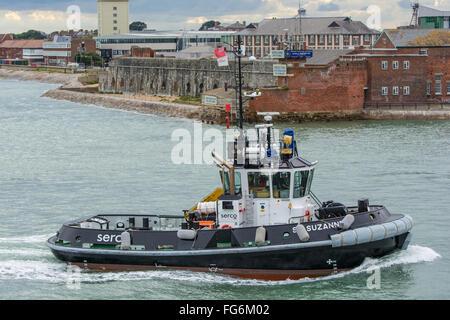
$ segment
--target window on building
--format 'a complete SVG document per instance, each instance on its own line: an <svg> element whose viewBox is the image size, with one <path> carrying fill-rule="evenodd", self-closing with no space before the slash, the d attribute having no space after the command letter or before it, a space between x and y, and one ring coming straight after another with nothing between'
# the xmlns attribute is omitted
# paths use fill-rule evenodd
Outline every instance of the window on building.
<svg viewBox="0 0 450 320"><path fill-rule="evenodd" d="M447 95L450 95L450 81L447 81Z"/></svg>
<svg viewBox="0 0 450 320"><path fill-rule="evenodd" d="M333 36L327 36L327 43L331 45L332 45Z"/></svg>
<svg viewBox="0 0 450 320"><path fill-rule="evenodd" d="M257 172L250 172L248 173L248 177L249 193L255 198L270 198L270 179L269 174Z"/></svg>
<svg viewBox="0 0 450 320"><path fill-rule="evenodd" d="M393 93L391 94L395 95L398 95L399 93L399 87L398 86L394 86L393 89Z"/></svg>
<svg viewBox="0 0 450 320"><path fill-rule="evenodd" d="M399 62L397 61L393 61L393 69L396 70L399 68Z"/></svg>
<svg viewBox="0 0 450 320"><path fill-rule="evenodd" d="M403 64L403 68L406 70L410 69L410 62L408 61L404 61Z"/></svg>
<svg viewBox="0 0 450 320"><path fill-rule="evenodd" d="M340 37L341 36L337 35L335 37L335 44L339 44L340 42Z"/></svg>
<svg viewBox="0 0 450 320"><path fill-rule="evenodd" d="M269 43L269 36L267 35L265 36L264 37L264 43L267 44Z"/></svg>
<svg viewBox="0 0 450 320"><path fill-rule="evenodd" d="M382 70L388 70L388 61L383 61L382 60L381 65Z"/></svg>
<svg viewBox="0 0 450 320"><path fill-rule="evenodd" d="M310 37L310 43L315 44L315 36L313 35L311 36Z"/></svg>
<svg viewBox="0 0 450 320"><path fill-rule="evenodd" d="M324 43L324 35L319 35L319 43Z"/></svg>
<svg viewBox="0 0 450 320"><path fill-rule="evenodd" d="M273 198L278 198L285 199L290 198L290 180L291 176L290 172L280 172L273 175L272 178Z"/></svg>
<svg viewBox="0 0 450 320"><path fill-rule="evenodd" d="M383 96L387 96L388 94L388 87L382 87L382 91L381 89L382 92L381 92Z"/></svg>
<svg viewBox="0 0 450 320"><path fill-rule="evenodd" d="M264 47L264 54L265 56L269 55L270 51L270 48L268 47Z"/></svg>
<svg viewBox="0 0 450 320"><path fill-rule="evenodd" d="M354 46L358 46L359 44L359 37L357 36L355 37L353 37L353 44Z"/></svg>
<svg viewBox="0 0 450 320"><path fill-rule="evenodd" d="M252 38L253 37L249 36L247 38L247 45L251 45L252 43Z"/></svg>
<svg viewBox="0 0 450 320"><path fill-rule="evenodd" d="M260 40L260 36L255 36L255 42L256 44L260 44L261 38Z"/></svg>
<svg viewBox="0 0 450 320"><path fill-rule="evenodd" d="M370 42L370 35L365 35L364 38L365 43L366 42Z"/></svg>
<svg viewBox="0 0 450 320"><path fill-rule="evenodd" d="M435 78L435 85L436 89L435 91L436 95L441 95L442 93L442 75L436 75Z"/></svg>
<svg viewBox="0 0 450 320"><path fill-rule="evenodd" d="M429 80L427 83L427 94L428 96L431 95L431 83Z"/></svg>
<svg viewBox="0 0 450 320"><path fill-rule="evenodd" d="M410 93L410 87L408 86L404 86L403 89L403 95L409 95Z"/></svg>
<svg viewBox="0 0 450 320"><path fill-rule="evenodd" d="M427 55L427 49L419 49L419 54L422 55Z"/></svg>

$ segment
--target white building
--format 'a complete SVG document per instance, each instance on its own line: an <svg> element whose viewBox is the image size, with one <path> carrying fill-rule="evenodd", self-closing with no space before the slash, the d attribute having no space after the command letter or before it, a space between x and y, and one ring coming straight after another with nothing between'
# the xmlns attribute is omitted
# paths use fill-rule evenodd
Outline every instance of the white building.
<svg viewBox="0 0 450 320"><path fill-rule="evenodd" d="M206 46L216 48L226 43L232 43L232 36L236 33L233 31L144 31L132 33L106 36L101 36L94 38L97 43L97 49L101 52L102 56L109 56L114 57L129 54L132 46L136 46L142 48L150 48L160 54L169 53L173 53L181 51L187 48L198 46ZM110 54L105 54L108 50Z"/></svg>

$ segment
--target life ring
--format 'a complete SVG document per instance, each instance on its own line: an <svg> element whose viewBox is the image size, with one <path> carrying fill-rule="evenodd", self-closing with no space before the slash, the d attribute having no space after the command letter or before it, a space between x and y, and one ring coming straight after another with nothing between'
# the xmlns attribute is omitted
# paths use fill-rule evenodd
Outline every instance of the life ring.
<svg viewBox="0 0 450 320"><path fill-rule="evenodd" d="M220 228L223 229L231 229L233 228L229 225L224 225Z"/></svg>

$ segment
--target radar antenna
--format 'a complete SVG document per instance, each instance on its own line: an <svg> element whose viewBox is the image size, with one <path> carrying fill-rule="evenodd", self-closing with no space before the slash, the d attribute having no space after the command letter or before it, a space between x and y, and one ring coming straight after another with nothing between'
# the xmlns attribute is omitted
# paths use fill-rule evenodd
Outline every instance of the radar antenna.
<svg viewBox="0 0 450 320"><path fill-rule="evenodd" d="M420 6L418 1L410 4L413 10L412 19L411 17L410 27L413 28L417 28L419 25L419 8Z"/></svg>

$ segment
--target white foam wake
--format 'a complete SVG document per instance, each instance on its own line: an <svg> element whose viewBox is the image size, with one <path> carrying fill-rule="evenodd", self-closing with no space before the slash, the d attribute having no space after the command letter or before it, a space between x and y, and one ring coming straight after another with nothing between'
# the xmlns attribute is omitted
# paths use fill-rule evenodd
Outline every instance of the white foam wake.
<svg viewBox="0 0 450 320"><path fill-rule="evenodd" d="M39 243L43 244L53 235L33 235L33 236L13 237L4 237L0 238L0 244L5 243Z"/></svg>
<svg viewBox="0 0 450 320"><path fill-rule="evenodd" d="M316 279L309 279L278 281L269 282L265 281L240 279L221 275L207 273L182 271L154 271L107 273L82 272L78 275L80 283L99 283L113 281L135 281L164 279L187 282L217 283L240 286L246 285L250 286L285 285L304 283L336 279L355 274L365 273L375 267L384 268L388 268L395 265L404 265L425 262L431 262L440 257L440 255L430 248L415 245L410 247L405 251L401 251L379 259L366 259L362 265L349 271ZM73 274L69 272L66 264L55 261L11 260L0 261L0 279L21 279L61 283L67 282ZM30 251L25 250L24 254L41 254L42 250Z"/></svg>

